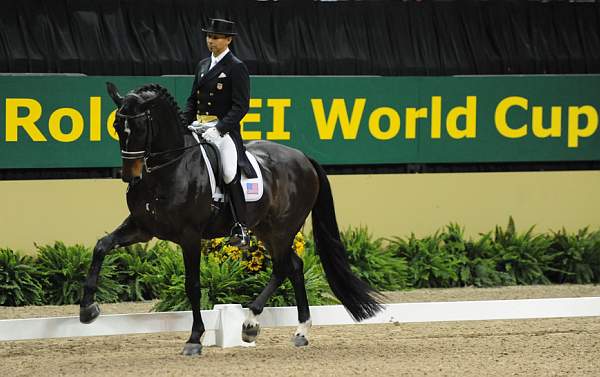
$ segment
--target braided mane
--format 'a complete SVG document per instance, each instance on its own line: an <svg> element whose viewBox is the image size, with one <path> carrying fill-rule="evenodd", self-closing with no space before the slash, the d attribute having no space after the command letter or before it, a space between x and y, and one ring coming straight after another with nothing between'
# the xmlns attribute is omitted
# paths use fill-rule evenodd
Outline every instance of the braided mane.
<svg viewBox="0 0 600 377"><path fill-rule="evenodd" d="M136 89L133 93L139 94L143 92L152 92L157 94L161 99L165 100L168 105L172 107L176 114L179 120L182 125L185 123L184 119L183 114L177 103L173 97L166 88L159 84L153 83L155 84L147 84Z"/></svg>

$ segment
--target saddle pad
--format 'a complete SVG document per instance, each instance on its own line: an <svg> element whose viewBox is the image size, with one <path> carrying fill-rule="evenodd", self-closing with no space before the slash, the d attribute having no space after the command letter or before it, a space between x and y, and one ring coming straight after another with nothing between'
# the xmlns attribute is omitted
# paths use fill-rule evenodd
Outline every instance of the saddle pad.
<svg viewBox="0 0 600 377"><path fill-rule="evenodd" d="M246 202L252 202L260 200L262 198L264 187L261 170L255 157L246 150L246 154L252 166L257 174L257 178L247 178L243 173L241 177L241 184L243 188ZM224 194L219 186L217 186L214 174L210 161L207 156L204 148L201 144L200 146L203 158L207 167L213 200L217 202L224 202ZM195 133L194 136L198 142L200 142L199 138Z"/></svg>

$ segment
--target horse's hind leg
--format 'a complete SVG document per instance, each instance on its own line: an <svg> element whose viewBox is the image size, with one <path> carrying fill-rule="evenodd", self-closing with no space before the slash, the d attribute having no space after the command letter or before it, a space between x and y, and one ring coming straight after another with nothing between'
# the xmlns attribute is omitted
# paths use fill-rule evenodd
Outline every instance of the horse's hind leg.
<svg viewBox="0 0 600 377"><path fill-rule="evenodd" d="M258 317L262 312L267 301L284 280L289 277L294 289L298 314L299 325L294 335L293 341L296 346L304 346L308 344L308 332L311 326L310 316L308 302L305 285L302 259L293 252L292 247L294 236L287 237L279 242L266 242L272 257L273 265L273 272L270 281L260 294L249 306L250 311L242 327L242 337L244 341L249 342L254 341L258 334L260 329Z"/></svg>
<svg viewBox="0 0 600 377"><path fill-rule="evenodd" d="M254 342L260 331L260 326L258 321L258 317L262 312L267 301L275 291L281 284L285 278L285 275L279 272L274 270L272 274L269 282L267 285L259 295L249 306L249 312L247 317L242 326L242 339L246 342Z"/></svg>
<svg viewBox="0 0 600 377"><path fill-rule="evenodd" d="M291 258L292 270L290 276L290 280L294 289L295 296L298 315L298 319L299 325L292 340L295 346L299 347L308 345L308 332L313 323L310 319L310 315L307 295L306 291L302 259L292 251Z"/></svg>
<svg viewBox="0 0 600 377"><path fill-rule="evenodd" d="M264 241L271 255L273 263L272 275L269 282L253 302L248 306L250 310L247 317L242 326L242 339L246 342L253 342L259 333L260 327L258 317L262 312L268 300L276 290L289 275L291 271L289 259L291 252L291 247L292 240L287 237L283 240L272 239Z"/></svg>

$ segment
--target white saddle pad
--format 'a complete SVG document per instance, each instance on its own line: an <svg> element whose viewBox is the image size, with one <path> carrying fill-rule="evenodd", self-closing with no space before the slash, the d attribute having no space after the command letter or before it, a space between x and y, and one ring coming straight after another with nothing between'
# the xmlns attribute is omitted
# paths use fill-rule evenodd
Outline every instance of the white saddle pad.
<svg viewBox="0 0 600 377"><path fill-rule="evenodd" d="M245 153L249 160L257 175L257 178L247 178L243 173L241 177L241 184L243 188L246 202L252 202L260 200L262 198L264 186L261 171L256 158L250 153L247 150ZM200 144L201 151L208 171L213 200L217 202L224 202L224 194L221 190L221 188L217 186L216 181L210 160L208 158L203 146ZM199 138L195 133L194 135L197 141L200 142Z"/></svg>

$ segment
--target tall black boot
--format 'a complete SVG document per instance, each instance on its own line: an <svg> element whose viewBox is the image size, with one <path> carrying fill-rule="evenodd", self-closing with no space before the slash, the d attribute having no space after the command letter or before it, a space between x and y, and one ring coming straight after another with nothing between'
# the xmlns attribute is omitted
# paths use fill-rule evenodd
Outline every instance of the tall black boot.
<svg viewBox="0 0 600 377"><path fill-rule="evenodd" d="M230 236L229 245L243 249L247 249L250 244L250 239L247 228L246 204L243 191L239 179L236 178L226 186L230 195L230 202L234 224Z"/></svg>

